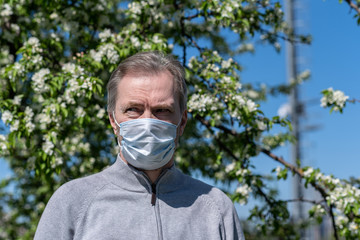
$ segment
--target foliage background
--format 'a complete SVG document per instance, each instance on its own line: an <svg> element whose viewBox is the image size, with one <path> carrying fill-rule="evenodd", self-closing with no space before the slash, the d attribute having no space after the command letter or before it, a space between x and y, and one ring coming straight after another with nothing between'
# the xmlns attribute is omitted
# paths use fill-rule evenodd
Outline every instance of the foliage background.
<svg viewBox="0 0 360 240"><path fill-rule="evenodd" d="M181 25L181 10L173 14L170 7L164 12L165 17L174 17L175 26L156 24L163 16L158 16L154 10L157 5L168 4L167 2L147 2L140 11L133 6L131 16L126 16L129 12L117 13L111 10L112 2L98 2L94 1L72 2L51 1L49 5L42 1L14 1L8 4L14 7L13 14L1 18L1 46L10 46L7 52L13 55L32 35L40 39L39 43L32 38L17 54L20 65L9 66L12 61L6 53L6 49L2 49L2 85L4 90L1 95L1 107L3 114L7 110L11 112L19 122L10 121L13 130L5 141L10 152L3 149L2 155L8 160L15 174L13 179L7 179L2 182L3 187L12 183L16 191L8 193L4 187L1 193L3 232L3 238L31 238L40 214L52 192L63 182L90 172L99 171L111 161L114 155L114 139L108 132L100 131L105 128L106 117L101 113L104 105L100 84L102 78L106 81L109 71L116 65L118 60L142 48L160 49L171 51L165 43L166 38L175 45L174 52L179 54L181 59L181 48L186 38L189 52L196 49L196 45L190 41L202 36L215 42L214 47L227 61L230 52L214 28L206 26L190 30ZM203 139L205 133L208 137L209 132L200 132L195 148L204 147L208 155L204 158L195 154L189 159L189 153L194 144L186 145L183 140L183 147L179 152L179 165L185 171L200 169L205 176L216 177L219 181L235 179L241 182L240 191L232 196L235 201L246 202L250 189L254 195L260 197L262 187L268 197L276 197L260 183L266 182L267 176L249 175L246 169L251 165L247 154L258 155L254 142L259 141L258 134L266 129L258 122L270 123L272 114L268 120L261 117L261 113L256 111L251 101L244 107L238 105L239 101L227 107L232 111L240 108L240 113L229 113L241 116L241 125L248 120L248 125L253 127L253 131L245 131L241 127L235 129L241 134L240 140L220 131L234 148L233 154L239 160L236 166L231 165L231 153L225 151L217 140L209 144L214 138ZM200 8L215 12L220 8L216 21L208 21L204 24L215 26L236 22L244 40L253 40L248 31L256 33L254 39L259 38L257 21L264 21L262 26L267 30L274 26L281 32L285 30L276 17L265 20L272 12L257 15L262 11L243 11L248 14L239 18L224 14L224 6L233 6L234 2L228 2L207 4L195 2L188 2L190 8L196 5ZM264 223L259 225L264 234L281 235L296 234L296 230L288 229L287 211L281 207L285 203L274 200L274 205L269 204L263 213L269 213L267 217L260 214L258 220L265 219ZM231 91L251 100L261 103L265 98L261 90L255 98L250 97L248 90L256 86L244 85L246 75L240 74L243 85L243 89L237 90L236 79L232 82L219 83L220 91L217 96L224 96ZM216 69L207 73L199 72L208 82L190 78L190 91L194 91L191 85L197 85L201 88L206 88L205 93L219 90L211 86L218 75ZM218 123L209 121L223 115L221 106L217 109L198 110L198 120L203 121L203 125L212 129ZM87 81L86 88L81 88L84 94L74 97L76 105L66 98L66 91L79 90L71 79L81 79L81 74ZM31 121L23 121L32 114L25 106L30 106L37 115L45 108L43 119L34 118L35 132L31 132ZM350 238L359 234L347 224L340 233ZM223 60L211 52L202 60L217 62L222 66ZM33 73L39 72L40 68L50 68L52 75L34 77ZM91 48L107 56L99 64L96 53L89 54ZM108 33L106 29L112 29L112 33L122 32L121 37L108 38ZM42 82L35 79L45 80L50 87L48 92L42 92ZM40 126L46 114L52 120L44 127ZM105 45L113 42L119 45L117 58L112 45ZM242 20L256 16L250 26ZM229 65L222 74L229 72L233 76L232 70L234 66ZM19 94L24 95L19 105L14 101ZM229 118L222 119L223 126L229 126ZM152 26L144 24L148 17L152 18ZM256 1L244 1L243 7L249 6ZM97 36L100 31L104 35L102 44ZM196 10L187 11L188 16L196 15ZM270 43L277 45L278 41L270 36ZM188 53L185 59L186 65L192 54ZM189 123L188 132L196 132L189 129L196 126ZM201 25L201 21L195 18L194 23ZM257 1L267 7L267 1ZM60 105L61 100L67 103L66 107ZM243 169L241 175L236 174L239 168ZM21 66L25 66L24 73L21 73ZM138 27L130 22L141 23ZM243 45L243 50L247 50L248 45ZM258 222L256 216L251 222ZM129 36L139 36L137 40ZM215 98L205 98L212 102ZM52 14L59 11L58 17ZM61 34L63 29L69 33ZM205 103L203 99L196 104ZM163 35L153 34L160 31ZM41 100L40 95L44 95L45 99ZM80 28L88 24L89 28ZM89 12L92 17L85 17ZM127 7L125 2L121 7ZM219 79L225 79L223 74ZM249 146L246 150L241 147ZM17 27L10 23L17 23ZM78 149L73 148L76 143Z"/></svg>

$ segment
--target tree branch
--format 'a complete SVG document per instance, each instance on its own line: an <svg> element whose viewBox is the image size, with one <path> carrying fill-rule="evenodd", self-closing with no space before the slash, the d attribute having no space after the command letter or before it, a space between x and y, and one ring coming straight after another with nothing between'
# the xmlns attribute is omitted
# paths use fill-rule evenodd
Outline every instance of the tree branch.
<svg viewBox="0 0 360 240"><path fill-rule="evenodd" d="M360 8L351 0L345 0L349 5L350 7L356 11L359 16L360 16Z"/></svg>
<svg viewBox="0 0 360 240"><path fill-rule="evenodd" d="M222 149L223 148L235 161L239 161L239 157L238 159L233 153L220 139L216 137L209 123L209 122L198 116L195 118L197 119L211 132Z"/></svg>
<svg viewBox="0 0 360 240"><path fill-rule="evenodd" d="M304 174L302 170L291 164L287 162L281 157L279 157L272 153L270 151L263 148L261 148L261 152L262 152L270 157L276 161L280 162L282 164L298 175L302 178L304 178ZM334 232L334 236L336 240L338 240L337 228L336 227L335 220L333 212L333 206L331 203L329 210L329 214L331 218ZM328 195L325 190L320 186L312 182L313 183L310 183L322 196L325 201L326 201L326 198Z"/></svg>
<svg viewBox="0 0 360 240"><path fill-rule="evenodd" d="M319 201L318 201L301 198L297 198L299 199L294 199L282 200L285 202L305 202L310 203L316 205L326 201L323 200Z"/></svg>
<svg viewBox="0 0 360 240"><path fill-rule="evenodd" d="M280 163L285 166L289 169L294 173L298 175L302 178L304 178L304 175L303 170L292 164L286 161L281 157L279 157L274 154L270 151L262 147L260 147L260 151L268 156L274 160ZM331 204L328 210L328 212L331 218L334 232L334 238L337 240L339 239L336 227L334 214L333 213L333 205ZM309 183L320 193L325 202L328 195L324 188L320 186L313 182ZM215 127L224 131L224 132L234 136L239 136L239 134L234 130L232 130L222 125L216 125ZM197 118L202 124L208 128L208 129L212 127L208 121L199 116L196 116L196 120Z"/></svg>

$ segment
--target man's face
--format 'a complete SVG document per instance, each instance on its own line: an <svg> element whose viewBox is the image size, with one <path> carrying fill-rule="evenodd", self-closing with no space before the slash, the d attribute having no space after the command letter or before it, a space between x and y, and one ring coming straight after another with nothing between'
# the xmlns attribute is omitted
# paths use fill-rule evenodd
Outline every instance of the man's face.
<svg viewBox="0 0 360 240"><path fill-rule="evenodd" d="M130 120L142 118L152 118L161 120L172 123L176 125L180 123L177 134L178 136L182 135L187 119L187 112L185 111L181 114L179 100L177 95L175 92L175 86L172 75L167 71L165 71L155 75L144 76L144 74L131 74L125 75L118 85L117 92L117 99L115 107L115 117L118 123L124 122ZM118 134L118 128L114 121L112 114L109 113L109 118L115 134Z"/></svg>

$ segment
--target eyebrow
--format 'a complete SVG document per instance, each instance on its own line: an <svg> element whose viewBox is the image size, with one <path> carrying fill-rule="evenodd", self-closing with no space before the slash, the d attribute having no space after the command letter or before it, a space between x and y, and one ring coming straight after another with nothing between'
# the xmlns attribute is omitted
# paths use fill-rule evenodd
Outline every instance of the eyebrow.
<svg viewBox="0 0 360 240"><path fill-rule="evenodd" d="M132 107L142 107L145 105L141 102L132 100L120 106L120 110L123 112L125 112L127 108ZM153 109L166 108L170 108L171 111L174 111L175 107L175 103L173 102L169 104L163 102L161 103L156 104L150 107Z"/></svg>
<svg viewBox="0 0 360 240"><path fill-rule="evenodd" d="M122 105L119 106L121 107L119 107L122 112L125 112L126 109L130 107L136 107L143 106L143 103L136 101L130 101Z"/></svg>

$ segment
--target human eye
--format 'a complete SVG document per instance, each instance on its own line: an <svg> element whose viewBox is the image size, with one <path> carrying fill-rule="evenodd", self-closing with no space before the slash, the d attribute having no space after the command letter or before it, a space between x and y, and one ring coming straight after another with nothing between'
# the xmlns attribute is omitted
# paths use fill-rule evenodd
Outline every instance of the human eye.
<svg viewBox="0 0 360 240"><path fill-rule="evenodd" d="M170 109L164 108L159 108L161 109L156 109L156 112L159 113L165 113L169 112L170 113L171 112Z"/></svg>
<svg viewBox="0 0 360 240"><path fill-rule="evenodd" d="M164 120L169 118L172 114L172 110L169 108L165 107L161 107L156 109L155 110L153 114L159 119L160 119Z"/></svg>
<svg viewBox="0 0 360 240"><path fill-rule="evenodd" d="M128 116L132 117L136 117L141 115L142 111L140 108L136 107L130 107L126 108L125 112Z"/></svg>
<svg viewBox="0 0 360 240"><path fill-rule="evenodd" d="M139 112L139 109L135 107L130 107L126 109L126 112Z"/></svg>

